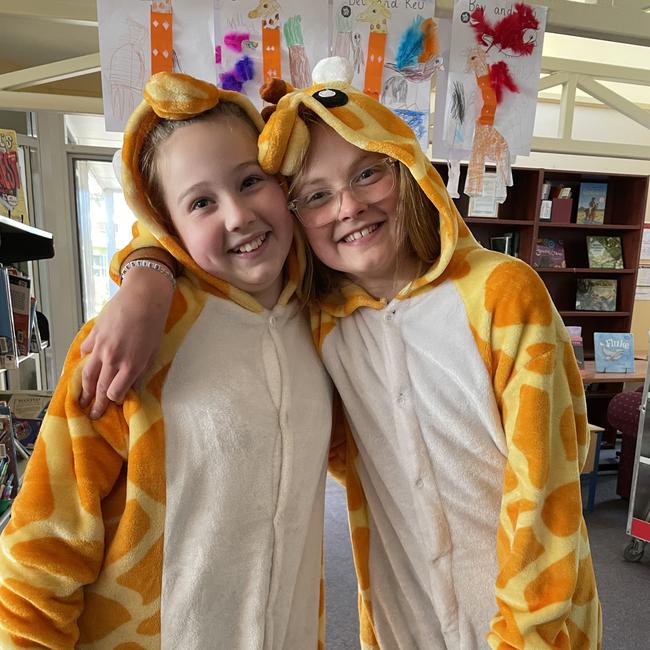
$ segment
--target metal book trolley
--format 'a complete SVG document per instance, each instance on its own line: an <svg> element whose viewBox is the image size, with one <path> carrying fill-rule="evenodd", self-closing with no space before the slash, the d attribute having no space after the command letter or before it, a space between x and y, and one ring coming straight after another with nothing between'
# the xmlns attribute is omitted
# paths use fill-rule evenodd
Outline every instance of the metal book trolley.
<svg viewBox="0 0 650 650"><path fill-rule="evenodd" d="M633 538L624 550L624 559L633 562L639 562L643 556L646 544L650 541L650 417L647 413L648 408L650 385L650 364L646 374L640 409L639 426L637 439L627 524L627 533Z"/></svg>

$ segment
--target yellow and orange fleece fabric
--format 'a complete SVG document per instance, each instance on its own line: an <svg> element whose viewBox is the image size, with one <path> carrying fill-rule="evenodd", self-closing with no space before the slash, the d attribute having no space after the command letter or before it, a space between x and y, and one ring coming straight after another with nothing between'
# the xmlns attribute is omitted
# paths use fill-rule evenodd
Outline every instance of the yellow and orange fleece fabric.
<svg viewBox="0 0 650 650"><path fill-rule="evenodd" d="M88 648L94 650L156 650L160 648L323 648L323 615L321 573L324 486L331 422L331 385L313 347L308 319L302 314L294 294L304 271L304 250L296 239L286 266L286 285L274 309L266 310L248 294L202 271L172 235L164 230L145 195L137 164L144 134L161 119L182 119L204 112L220 101L237 102L261 129L261 118L247 99L182 75L159 73L147 83L144 102L136 110L125 130L122 170L125 196L149 242L165 248L182 266L161 346L139 389L130 391L123 405L112 404L101 418L93 422L79 405L83 365L79 347L94 326L86 323L72 344L6 529L0 538L0 648Z"/></svg>

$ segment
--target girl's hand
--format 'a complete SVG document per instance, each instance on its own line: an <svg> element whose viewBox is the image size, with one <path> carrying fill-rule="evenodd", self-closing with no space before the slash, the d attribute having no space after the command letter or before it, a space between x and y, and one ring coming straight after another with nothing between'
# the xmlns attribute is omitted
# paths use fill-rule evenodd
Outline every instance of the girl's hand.
<svg viewBox="0 0 650 650"><path fill-rule="evenodd" d="M97 419L103 414L110 400L120 404L129 389L139 381L148 369L159 347L173 296L173 286L169 279L160 273L147 268L133 268L126 275L118 292L106 305L96 320L93 330L81 346L81 352L90 356L82 372L82 389L80 404L83 409L95 398L90 414L91 419Z"/></svg>

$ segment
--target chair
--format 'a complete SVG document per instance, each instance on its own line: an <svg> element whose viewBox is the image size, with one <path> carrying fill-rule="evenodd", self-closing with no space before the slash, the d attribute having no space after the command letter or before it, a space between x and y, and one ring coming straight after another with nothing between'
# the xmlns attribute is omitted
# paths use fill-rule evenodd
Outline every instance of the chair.
<svg viewBox="0 0 650 650"><path fill-rule="evenodd" d="M642 387L635 391L622 392L612 398L609 403L607 413L607 420L611 426L621 432L622 436L620 457L618 465L617 494L626 500L630 498L631 485L634 463L637 434L640 414L639 410L642 396Z"/></svg>

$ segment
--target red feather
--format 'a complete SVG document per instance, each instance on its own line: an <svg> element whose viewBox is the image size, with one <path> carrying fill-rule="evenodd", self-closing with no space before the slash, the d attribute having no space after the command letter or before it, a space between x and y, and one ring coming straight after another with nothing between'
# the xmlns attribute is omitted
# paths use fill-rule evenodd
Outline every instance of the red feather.
<svg viewBox="0 0 650 650"><path fill-rule="evenodd" d="M498 105L501 102L504 88L514 93L520 92L518 87L510 74L507 64L503 61L498 62L489 66L489 71L490 81L496 95Z"/></svg>
<svg viewBox="0 0 650 650"><path fill-rule="evenodd" d="M523 3L516 3L513 13L496 22L494 26L490 25L485 16L484 8L480 6L470 14L470 25L474 31L477 42L482 45L488 45L488 50L494 45L501 51L507 50L513 55L531 55L535 46L536 34L530 34L539 28L539 20L535 17L533 8Z"/></svg>

